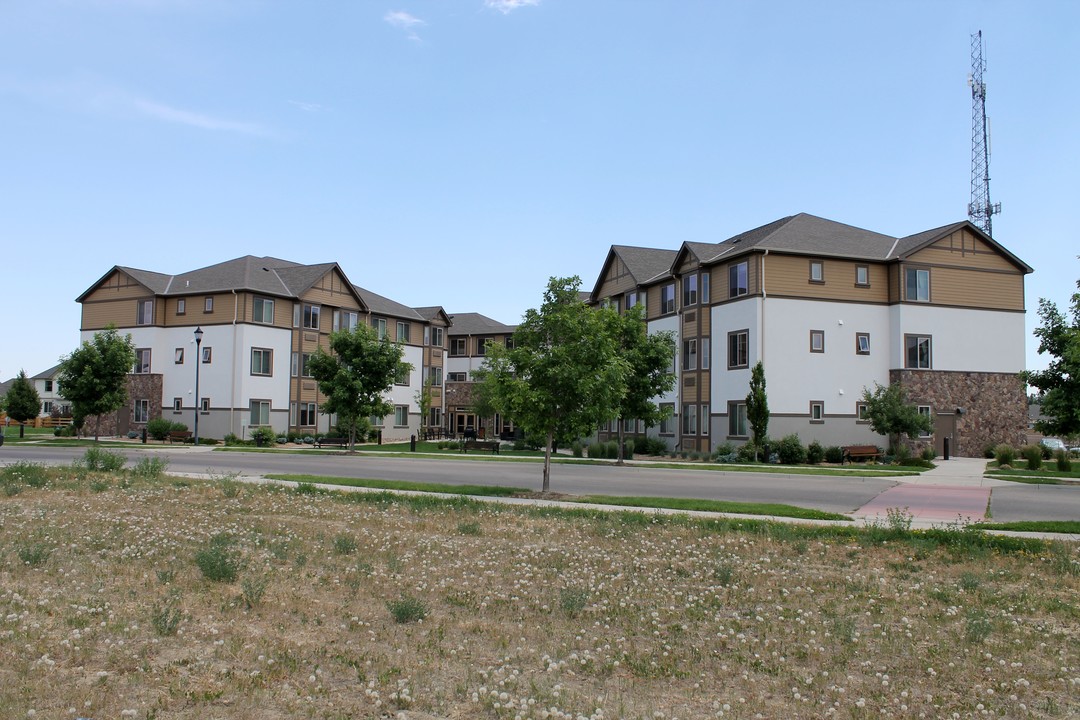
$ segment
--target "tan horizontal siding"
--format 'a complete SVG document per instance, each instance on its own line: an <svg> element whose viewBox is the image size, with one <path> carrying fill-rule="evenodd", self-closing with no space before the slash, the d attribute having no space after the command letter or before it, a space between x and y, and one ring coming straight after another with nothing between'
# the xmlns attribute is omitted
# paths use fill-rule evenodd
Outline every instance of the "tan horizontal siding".
<svg viewBox="0 0 1080 720"><path fill-rule="evenodd" d="M111 324L121 328L127 328L134 327L137 313L137 300L115 300L117 301L105 302L101 301L95 302L83 301L82 306L82 315L81 330L97 330L102 329Z"/></svg>
<svg viewBox="0 0 1080 720"><path fill-rule="evenodd" d="M153 293L143 285L137 282L127 274L120 271L113 271L106 280L87 297L84 301L95 301L151 297Z"/></svg>
<svg viewBox="0 0 1080 720"><path fill-rule="evenodd" d="M710 298L712 302L722 302L733 298L729 298L729 289L730 267L741 262L746 262L748 266L748 294L753 295L760 292L760 269L761 255L747 255L733 261L717 265L712 268L711 277ZM771 271L773 256L767 257L766 278Z"/></svg>
<svg viewBox="0 0 1080 720"><path fill-rule="evenodd" d="M931 303L979 308L1011 310L1024 310L1023 275L939 267L931 267L930 292Z"/></svg>
<svg viewBox="0 0 1080 720"><path fill-rule="evenodd" d="M609 268L608 272L600 285L598 299L603 299L623 294L634 289L636 285L633 277L619 258L615 257Z"/></svg>
<svg viewBox="0 0 1080 720"><path fill-rule="evenodd" d="M883 303L888 301L888 277L885 265L827 258L811 258L806 256L770 255L765 259L765 278L767 294L789 297L805 297L819 299ZM811 260L822 262L824 283L810 282L809 277ZM867 266L869 271L869 287L856 286L856 267L860 265Z"/></svg>
<svg viewBox="0 0 1080 720"><path fill-rule="evenodd" d="M941 264L966 267L970 268L1019 272L1015 265L998 250L987 243L969 230L965 229L953 233L910 256L909 262L936 265Z"/></svg>

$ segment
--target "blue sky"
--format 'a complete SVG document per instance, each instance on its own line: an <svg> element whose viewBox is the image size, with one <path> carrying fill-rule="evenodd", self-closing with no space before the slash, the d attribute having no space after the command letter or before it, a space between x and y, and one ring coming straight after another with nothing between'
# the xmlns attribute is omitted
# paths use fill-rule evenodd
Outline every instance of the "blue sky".
<svg viewBox="0 0 1080 720"><path fill-rule="evenodd" d="M0 331L0 378L46 369L78 344L78 295L117 263L174 274L246 254L270 255L301 262L338 261L354 283L409 305L442 305L450 312L478 311L510 324L537 304L549 275L579 275L590 289L611 243L676 248L683 241L715 242L787 215L804 212L899 237L966 218L971 162L970 34L981 29L986 41L988 108L992 131L991 196L1005 208L994 220L994 237L1037 270L1027 280L1028 329L1035 328L1038 297L1066 303L1080 274L1076 167L1080 154L1080 106L1070 73L1079 65L1080 3L1035 1L673 2L634 0L397 0L301 2L258 0L8 0L0 5L0 281L7 302ZM1029 337L1028 367L1044 367Z"/></svg>

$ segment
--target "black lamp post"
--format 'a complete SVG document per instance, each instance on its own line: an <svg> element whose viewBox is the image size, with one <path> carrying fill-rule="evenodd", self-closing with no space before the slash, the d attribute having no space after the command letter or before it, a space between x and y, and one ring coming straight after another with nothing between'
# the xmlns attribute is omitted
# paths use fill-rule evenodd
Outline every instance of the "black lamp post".
<svg viewBox="0 0 1080 720"><path fill-rule="evenodd" d="M196 354L195 358L196 364L195 392L194 411L195 415L194 424L194 445L199 445L199 414L201 409L201 405L199 385L199 377L201 361L201 343L203 335L202 327L197 327L194 333L196 345Z"/></svg>

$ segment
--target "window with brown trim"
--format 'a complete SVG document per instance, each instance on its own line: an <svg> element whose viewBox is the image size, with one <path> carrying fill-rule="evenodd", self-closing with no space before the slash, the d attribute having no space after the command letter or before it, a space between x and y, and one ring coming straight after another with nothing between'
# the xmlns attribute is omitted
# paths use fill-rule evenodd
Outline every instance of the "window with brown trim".
<svg viewBox="0 0 1080 720"><path fill-rule="evenodd" d="M855 285L858 287L870 287L869 265L856 265L855 270Z"/></svg>
<svg viewBox="0 0 1080 720"><path fill-rule="evenodd" d="M809 406L810 410L809 414L811 423L819 424L824 423L824 401L811 401Z"/></svg>
<svg viewBox="0 0 1080 720"><path fill-rule="evenodd" d="M809 264L809 281L812 283L824 283L823 261L817 260L811 260Z"/></svg>
<svg viewBox="0 0 1080 720"><path fill-rule="evenodd" d="M825 332L822 330L810 330L810 353L825 353Z"/></svg>
<svg viewBox="0 0 1080 720"><path fill-rule="evenodd" d="M870 334L861 332L856 334L856 353L862 355L870 355Z"/></svg>

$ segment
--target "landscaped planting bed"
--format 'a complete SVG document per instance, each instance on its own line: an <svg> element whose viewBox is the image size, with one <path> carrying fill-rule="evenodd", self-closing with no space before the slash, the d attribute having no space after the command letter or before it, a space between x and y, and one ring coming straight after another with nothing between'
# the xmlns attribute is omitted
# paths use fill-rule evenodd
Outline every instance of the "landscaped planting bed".
<svg viewBox="0 0 1080 720"><path fill-rule="evenodd" d="M399 500L387 494L351 496L247 486L228 478L202 483L64 469L6 479L0 497L0 707L4 718L379 718L405 710L441 718L891 718L1076 717L1080 712L1080 554L1071 545L995 540L954 528L914 535L894 526L865 531L618 513L501 508L470 501Z"/></svg>

